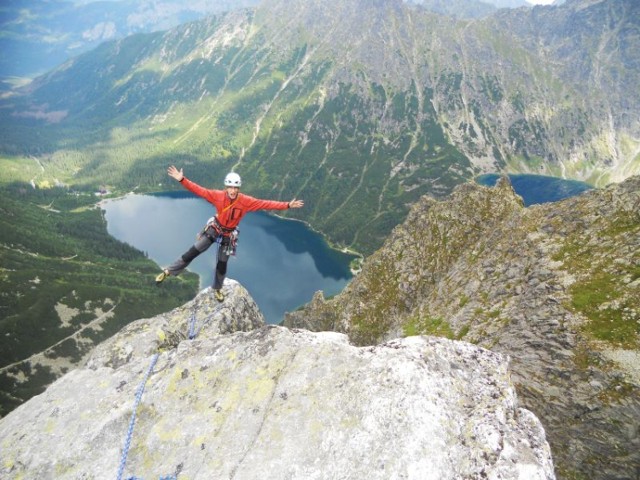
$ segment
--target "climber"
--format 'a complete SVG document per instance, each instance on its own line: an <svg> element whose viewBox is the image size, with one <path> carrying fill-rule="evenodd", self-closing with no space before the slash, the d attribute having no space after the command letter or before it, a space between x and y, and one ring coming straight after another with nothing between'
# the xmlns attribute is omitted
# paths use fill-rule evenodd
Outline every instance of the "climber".
<svg viewBox="0 0 640 480"><path fill-rule="evenodd" d="M186 178L183 173L183 169L178 170L173 164L167 171L168 175L178 181L188 190L205 199L216 208L216 215L210 219L192 247L174 262L163 270L156 278L156 284L163 282L168 276L180 274L197 256L205 251L215 242L219 242L213 288L215 298L221 303L224 299L222 288L226 274L228 257L234 254L238 233L237 226L244 215L249 212L261 210L282 210L290 208L301 208L305 203L301 200L294 199L288 202L257 199L248 195L240 194L241 178L236 172L229 172L224 179L225 190L206 189Z"/></svg>

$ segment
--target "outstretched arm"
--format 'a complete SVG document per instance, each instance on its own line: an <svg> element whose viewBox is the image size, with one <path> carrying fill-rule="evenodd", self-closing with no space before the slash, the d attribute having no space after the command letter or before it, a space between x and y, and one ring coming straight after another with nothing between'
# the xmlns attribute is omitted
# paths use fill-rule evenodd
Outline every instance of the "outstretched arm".
<svg viewBox="0 0 640 480"><path fill-rule="evenodd" d="M305 201L301 200L294 199L289 202L288 201L289 208L301 208L304 206L304 202Z"/></svg>
<svg viewBox="0 0 640 480"><path fill-rule="evenodd" d="M179 171L175 166L171 165L168 169L167 172L169 176L180 182L182 181L184 177L183 171L182 167Z"/></svg>

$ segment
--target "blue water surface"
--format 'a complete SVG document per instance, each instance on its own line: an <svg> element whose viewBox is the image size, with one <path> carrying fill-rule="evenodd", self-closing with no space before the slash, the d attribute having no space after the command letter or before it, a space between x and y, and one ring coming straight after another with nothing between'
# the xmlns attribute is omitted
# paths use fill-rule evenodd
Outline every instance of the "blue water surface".
<svg viewBox="0 0 640 480"><path fill-rule="evenodd" d="M573 180L568 180L554 177L530 174L509 174L509 178L516 193L522 197L526 207L527 206L557 201L577 195L585 191L592 189L593 187L584 182ZM475 178L478 183L485 186L494 186L501 175L497 174L486 174Z"/></svg>

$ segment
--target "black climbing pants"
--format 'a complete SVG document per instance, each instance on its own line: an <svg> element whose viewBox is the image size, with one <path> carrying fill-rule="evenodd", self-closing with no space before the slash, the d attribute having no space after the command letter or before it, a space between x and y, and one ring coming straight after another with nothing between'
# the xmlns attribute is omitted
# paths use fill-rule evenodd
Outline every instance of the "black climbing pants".
<svg viewBox="0 0 640 480"><path fill-rule="evenodd" d="M216 289L221 289L225 279L227 270L227 264L230 253L230 237L218 234L214 228L210 226L202 233L201 233L196 241L182 256L177 259L165 269L172 275L178 275L199 255L207 250L214 242L218 244L217 260L213 288Z"/></svg>

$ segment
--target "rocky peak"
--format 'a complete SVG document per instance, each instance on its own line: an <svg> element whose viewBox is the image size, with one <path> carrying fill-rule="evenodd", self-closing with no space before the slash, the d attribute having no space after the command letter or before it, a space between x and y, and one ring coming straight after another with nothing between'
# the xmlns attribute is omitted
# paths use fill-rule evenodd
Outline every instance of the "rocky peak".
<svg viewBox="0 0 640 480"><path fill-rule="evenodd" d="M467 343L428 337L405 338L369 348L352 346L345 335L331 332L319 333L266 325L247 292L233 280L225 285L227 297L222 305L213 300L210 289L203 290L193 301L167 314L134 322L96 350L86 366L70 372L47 389L0 420L0 475L4 478L104 479L116 477L209 479L213 478L272 479L370 478L447 479L472 478L518 479L555 479L549 449L541 424L530 411L520 408L510 377L507 357ZM187 339L189 330L197 334L192 340Z"/></svg>
<svg viewBox="0 0 640 480"><path fill-rule="evenodd" d="M525 406L537 414L547 429L559 478L633 478L640 469L640 370L640 176L559 202L525 208L505 177L494 189L471 183L458 187L447 200L438 201L425 196L415 205L404 224L397 226L382 248L365 261L362 271L340 295L326 302L319 293L305 310L288 315L284 324L318 330L330 327L346 333L358 345L374 344L385 339L420 333L465 340L512 357L514 380Z"/></svg>

